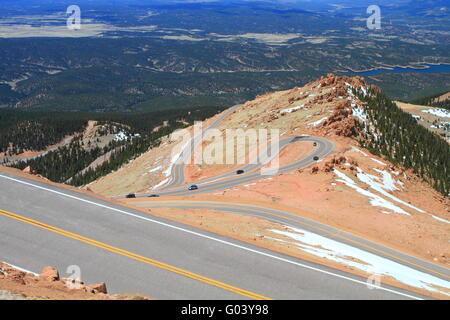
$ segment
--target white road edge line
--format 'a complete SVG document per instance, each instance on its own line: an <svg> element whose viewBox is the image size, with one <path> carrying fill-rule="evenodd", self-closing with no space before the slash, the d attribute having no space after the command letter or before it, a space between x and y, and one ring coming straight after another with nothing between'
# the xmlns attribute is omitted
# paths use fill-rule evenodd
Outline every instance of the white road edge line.
<svg viewBox="0 0 450 320"><path fill-rule="evenodd" d="M27 182L6 176L0 174L0 177L6 179L30 186L66 197L104 208L127 215L140 219L151 222L201 237L221 243L247 251L268 257L274 259L319 272L339 278L367 286L367 283L362 281L334 273L314 267L273 255L236 244L209 236L193 231L172 225L125 211L74 196ZM400 295L417 300L424 300L421 298L379 286L377 289Z"/></svg>
<svg viewBox="0 0 450 320"><path fill-rule="evenodd" d="M35 272L25 269L21 267L19 267L10 263L6 261L2 261L3 263L12 267L18 270L23 272L32 274L36 276L39 276L39 274Z"/></svg>

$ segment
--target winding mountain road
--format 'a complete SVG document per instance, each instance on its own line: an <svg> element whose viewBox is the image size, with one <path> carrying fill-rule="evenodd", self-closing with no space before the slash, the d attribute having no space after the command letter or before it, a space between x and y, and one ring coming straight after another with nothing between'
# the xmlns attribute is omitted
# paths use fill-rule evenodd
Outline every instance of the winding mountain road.
<svg viewBox="0 0 450 320"><path fill-rule="evenodd" d="M182 149L179 157L176 162L171 168L170 181L164 186L159 189L163 190L178 186L183 184L185 180L185 176L184 174L185 170L184 166L188 161L193 153L199 146L203 141L203 137L207 135L209 131L216 128L230 115L240 108L243 105L235 105L227 109L223 112L219 114L215 120L206 128L190 139L190 140Z"/></svg>
<svg viewBox="0 0 450 320"><path fill-rule="evenodd" d="M14 175L0 167L0 260L37 273L43 266L52 265L64 272L71 265L79 265L82 275L82 279L87 282L106 282L111 293L135 292L159 299L419 299L426 297L384 284L376 290L368 286L364 278L308 261L272 251L240 241L162 218L106 200L63 187ZM448 269L407 255L319 223L283 211L240 204L152 199L140 196L132 201L144 201L146 206L153 208L200 208L251 215L316 232L332 239L371 251L444 279L450 278ZM264 164L254 166L243 175L237 176L233 173L224 174L216 181L209 179L199 184L199 191L188 191L181 186L184 182L184 165L173 166L172 173L174 177L169 185L159 191L161 195L183 195L221 190L262 178L260 170ZM324 157L333 152L333 144L326 139L300 136L282 139L279 149L298 141L316 142L317 146L311 154L291 164L279 167L278 174L313 164L313 156ZM218 117L210 128L215 127L239 106ZM195 139L194 148L202 139Z"/></svg>
<svg viewBox="0 0 450 320"><path fill-rule="evenodd" d="M274 171L270 170L264 171L263 169L267 162L255 164L247 164L240 168L245 173L237 175L235 170L222 174L218 176L199 181L194 184L200 188L196 190L189 190L187 185L179 187L166 187L151 193L140 194L136 194L136 197L147 197L151 195L168 196L181 196L205 193L223 190L232 188L236 186L244 184L276 175L289 172L298 169L307 167L317 162L314 157L322 159L333 153L334 145L331 141L323 138L310 136L297 136L295 137L288 137L280 139L279 144L279 149L273 154L274 156L290 144L301 141L315 143L318 145L313 152L307 156L287 165L282 165ZM184 182L184 164L179 164L173 172L175 176L171 181L177 181L178 186ZM272 155L272 146L269 146L265 152L268 155ZM123 196L119 198L124 198L127 196Z"/></svg>

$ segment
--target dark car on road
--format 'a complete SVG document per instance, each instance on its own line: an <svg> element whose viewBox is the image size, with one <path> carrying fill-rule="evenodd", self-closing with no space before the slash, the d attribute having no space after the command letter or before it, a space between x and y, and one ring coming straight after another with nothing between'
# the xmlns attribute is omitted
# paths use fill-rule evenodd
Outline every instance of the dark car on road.
<svg viewBox="0 0 450 320"><path fill-rule="evenodd" d="M240 175L238 174L243 174L244 172L244 170L240 169L236 171L236 174Z"/></svg>
<svg viewBox="0 0 450 320"><path fill-rule="evenodd" d="M188 187L189 188L187 189L192 191L193 190L197 190L198 188L198 186L196 185L192 185Z"/></svg>
<svg viewBox="0 0 450 320"><path fill-rule="evenodd" d="M319 158L318 156L314 156L313 159L314 160L316 161L320 159Z"/></svg>
<svg viewBox="0 0 450 320"><path fill-rule="evenodd" d="M152 194L147 197L159 197L159 195L157 194Z"/></svg>
<svg viewBox="0 0 450 320"><path fill-rule="evenodd" d="M136 198L136 195L132 193L131 193L127 195L126 198Z"/></svg>
<svg viewBox="0 0 450 320"><path fill-rule="evenodd" d="M317 143L315 142L314 141L313 146L317 146Z"/></svg>

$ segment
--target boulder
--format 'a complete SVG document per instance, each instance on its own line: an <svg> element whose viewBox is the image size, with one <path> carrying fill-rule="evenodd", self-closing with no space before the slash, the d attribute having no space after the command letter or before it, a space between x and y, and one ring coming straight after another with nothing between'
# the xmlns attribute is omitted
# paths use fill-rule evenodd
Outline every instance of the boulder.
<svg viewBox="0 0 450 320"><path fill-rule="evenodd" d="M39 277L41 280L48 281L57 281L60 279L58 270L52 267L48 266L46 267L44 267Z"/></svg>
<svg viewBox="0 0 450 320"><path fill-rule="evenodd" d="M97 292L107 294L107 290L106 285L105 283L101 283L97 284L94 284L87 286L91 289L96 291Z"/></svg>
<svg viewBox="0 0 450 320"><path fill-rule="evenodd" d="M24 173L32 174L33 172L30 166L28 166L22 170Z"/></svg>

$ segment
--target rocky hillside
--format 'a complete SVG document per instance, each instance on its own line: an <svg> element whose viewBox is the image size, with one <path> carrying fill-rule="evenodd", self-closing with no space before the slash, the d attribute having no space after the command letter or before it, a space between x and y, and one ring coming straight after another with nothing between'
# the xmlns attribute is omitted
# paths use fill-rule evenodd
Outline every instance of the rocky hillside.
<svg viewBox="0 0 450 320"><path fill-rule="evenodd" d="M399 165L411 170L433 186L437 190L447 196L450 191L450 149L443 139L420 126L413 117L400 109L384 95L379 88L367 85L363 78L357 77L339 77L331 74L301 88L297 87L287 91L271 93L261 96L245 105L223 125L228 128L278 128L286 135L295 134L299 132L327 137L332 136L351 137L374 154L385 158L394 164Z"/></svg>
<svg viewBox="0 0 450 320"><path fill-rule="evenodd" d="M375 155L382 156L393 163L412 170L443 194L448 195L448 182L450 151L448 147L443 145L438 137L421 129L410 115L403 112L392 103L383 109L367 109L372 105L382 105L375 100L383 98L383 104L389 102L376 86L370 86L360 77L337 76L330 74L302 87L295 87L289 90L269 93L259 96L255 99L246 103L229 117L225 119L219 128L223 133L227 129L279 129L283 136L306 134L327 137L341 137L350 138L349 143L369 149ZM171 162L171 151L175 145L175 139L167 137L159 147L151 150L135 161L126 165L116 172L93 183L91 188L106 195L119 195L129 191L139 192L164 185L168 179L168 168ZM190 166L189 170L199 176L197 166ZM405 123L401 128L394 129L397 121ZM429 152L428 148L432 148L435 152ZM118 185L114 181L123 181ZM204 145L215 143L210 141ZM203 165L203 170L209 166ZM391 109L388 113L387 108Z"/></svg>
<svg viewBox="0 0 450 320"><path fill-rule="evenodd" d="M108 295L105 283L93 284L88 284L68 278L60 277L58 270L52 267L44 267L40 275L25 272L7 264L0 262L0 300L23 300L27 299L40 300L44 299L59 300L108 300L131 299L147 300L147 297L136 295Z"/></svg>

